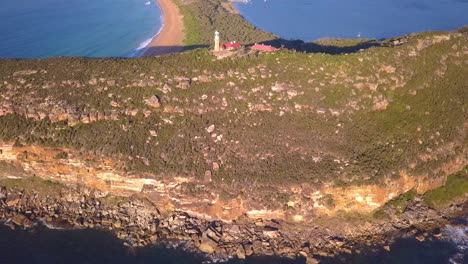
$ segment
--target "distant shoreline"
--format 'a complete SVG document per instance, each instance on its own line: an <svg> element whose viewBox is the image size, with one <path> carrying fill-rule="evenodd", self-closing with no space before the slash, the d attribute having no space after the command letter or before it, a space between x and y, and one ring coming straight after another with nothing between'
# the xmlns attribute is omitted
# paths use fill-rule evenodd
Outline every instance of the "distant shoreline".
<svg viewBox="0 0 468 264"><path fill-rule="evenodd" d="M152 56L156 56L178 52L182 51L184 48L184 36L185 38L184 29L183 17L180 13L180 11L176 4L171 0L155 0L161 10L162 16L162 25L159 31L151 41L148 46L145 47L145 51L140 55L141 57Z"/></svg>

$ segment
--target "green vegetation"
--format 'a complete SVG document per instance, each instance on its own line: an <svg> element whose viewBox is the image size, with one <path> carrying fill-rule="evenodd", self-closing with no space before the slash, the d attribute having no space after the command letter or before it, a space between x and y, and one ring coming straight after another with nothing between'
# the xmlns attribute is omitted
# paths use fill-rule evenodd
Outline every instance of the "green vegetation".
<svg viewBox="0 0 468 264"><path fill-rule="evenodd" d="M468 166L459 172L448 176L447 181L445 185L436 189L426 192L422 197L423 201L430 206L435 207L442 207L447 205L452 202L456 201L457 199L462 198L468 194ZM395 209L397 215L402 214L406 209L418 196L414 190L411 190L391 200L373 214L373 217L377 219L386 219L390 216L385 212L390 208Z"/></svg>
<svg viewBox="0 0 468 264"><path fill-rule="evenodd" d="M0 140L16 141L20 145L36 144L54 147L64 146L78 152L109 156L125 163L122 169L131 172L146 172L168 177L175 175L202 178L207 170L211 170L213 181L234 189L247 186L257 189L266 185L309 183L316 185L326 183L346 185L380 183L404 169L410 174L436 177L441 166L464 154L467 146L465 126L468 106L467 56L463 51L467 45L467 36L455 36L440 42L435 41L437 34L447 37L448 33L424 33L397 47L380 47L346 55L311 54L285 50L270 54L256 54L216 61L205 48L184 53L154 58L116 59L59 58L44 60L3 60L0 64L0 106L7 108L12 104L16 113L0 116ZM144 101L153 95L162 99L160 108L151 108ZM16 71L37 70L35 74L14 76ZM68 114L68 121L55 122L57 116ZM184 186L186 192L198 192L194 186ZM188 87L180 88L180 79L187 79ZM56 114L40 121L36 115ZM215 162L220 166L219 170L212 169ZM215 130L206 132L212 124Z"/></svg>
<svg viewBox="0 0 468 264"><path fill-rule="evenodd" d="M12 188L19 190L23 190L28 192L32 192L40 194L55 194L61 191L66 187L63 185L54 181L48 180L44 180L40 178L34 177L26 177L19 179L0 179L0 185L9 189Z"/></svg>
<svg viewBox="0 0 468 264"><path fill-rule="evenodd" d="M335 207L335 202L333 198L333 195L329 194L326 194L322 199L322 201L326 207L331 209Z"/></svg>
<svg viewBox="0 0 468 264"><path fill-rule="evenodd" d="M245 45L260 42L268 41L276 39L274 35L258 29L245 20L238 14L232 12L226 8L227 1L223 0L196 0L183 3L179 0L176 1L184 18L184 23L186 35L185 44L187 47L212 46L214 33L217 29L221 34L222 43L235 40Z"/></svg>
<svg viewBox="0 0 468 264"><path fill-rule="evenodd" d="M379 219L384 219L388 217L388 216L385 212L386 209L389 208L395 209L396 211L395 213L398 215L402 214L410 204L410 203L414 201L414 200L417 195L417 193L412 189L389 201L381 208L374 213L372 217Z"/></svg>
<svg viewBox="0 0 468 264"><path fill-rule="evenodd" d="M59 153L55 156L55 159L67 159L68 157L68 153L63 151Z"/></svg>
<svg viewBox="0 0 468 264"><path fill-rule="evenodd" d="M325 39L321 39L314 41L314 43L320 45L324 46L337 47L343 47L341 48L348 47L352 47L375 41L374 39L359 38L353 39L330 38L329 38L323 38Z"/></svg>
<svg viewBox="0 0 468 264"><path fill-rule="evenodd" d="M179 8L180 12L183 17L184 25L184 30L185 34L184 45L188 47L192 47L198 45L200 45L201 41L201 30L198 23L197 24L197 19L195 18L190 10L187 5L183 4L180 0L175 0L174 2L176 3Z"/></svg>
<svg viewBox="0 0 468 264"><path fill-rule="evenodd" d="M449 176L445 185L441 187L431 191L427 192L423 197L425 202L431 206L438 207L445 205L468 194L468 166L461 171L455 174Z"/></svg>

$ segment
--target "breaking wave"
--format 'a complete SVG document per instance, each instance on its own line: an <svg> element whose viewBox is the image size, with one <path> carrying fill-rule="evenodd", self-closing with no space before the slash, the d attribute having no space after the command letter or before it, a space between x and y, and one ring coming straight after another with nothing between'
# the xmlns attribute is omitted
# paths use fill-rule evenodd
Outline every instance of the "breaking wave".
<svg viewBox="0 0 468 264"><path fill-rule="evenodd" d="M458 264L467 263L468 259L468 227L465 223L465 225L448 225L443 231L444 235L447 236L450 241L456 245L458 251L455 255L450 258L450 263L454 264ZM468 223L468 218L464 220Z"/></svg>

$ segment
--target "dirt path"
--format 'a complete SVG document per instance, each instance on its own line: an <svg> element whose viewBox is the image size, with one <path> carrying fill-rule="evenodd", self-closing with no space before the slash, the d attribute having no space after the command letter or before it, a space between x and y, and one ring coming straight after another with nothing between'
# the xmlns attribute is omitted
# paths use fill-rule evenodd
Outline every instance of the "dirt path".
<svg viewBox="0 0 468 264"><path fill-rule="evenodd" d="M163 26L161 31L157 37L149 44L147 50L141 56L155 56L178 52L182 51L184 46L183 42L185 37L184 30L183 17L180 13L179 9L175 3L171 0L156 0L158 4L161 9L163 16Z"/></svg>

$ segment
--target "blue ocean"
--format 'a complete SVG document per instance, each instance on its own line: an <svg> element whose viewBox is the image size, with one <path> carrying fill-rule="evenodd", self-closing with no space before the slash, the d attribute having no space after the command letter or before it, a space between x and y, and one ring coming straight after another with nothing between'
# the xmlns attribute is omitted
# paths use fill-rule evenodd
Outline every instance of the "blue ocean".
<svg viewBox="0 0 468 264"><path fill-rule="evenodd" d="M249 0L248 3L237 3L236 6L242 15L253 24L258 27L286 39L299 39L307 41L330 37L347 38L354 38L358 37L379 39L407 34L413 32L432 30L450 30L461 26L468 25L468 0Z"/></svg>
<svg viewBox="0 0 468 264"><path fill-rule="evenodd" d="M145 46L161 27L161 11L154 0L18 0L2 0L0 8L0 58L42 58L58 56L114 57L125 57L138 55L138 50Z"/></svg>
<svg viewBox="0 0 468 264"><path fill-rule="evenodd" d="M66 230L48 229L40 225L30 230L12 230L0 223L0 263L17 264L53 264L57 263L78 264L100 264L104 263L121 264L151 263L166 264L209 264L213 263L234 264L306 264L306 260L302 258L293 259L284 257L266 256L250 256L246 260L228 259L214 261L201 254L187 251L183 244L170 244L141 248L127 248L112 233L101 230L84 229L80 230ZM387 251L380 247L374 248L360 254L352 254L321 258L319 263L330 264L445 264L461 264L468 263L468 227L464 226L448 226L442 231L448 239L438 240L427 240L421 243L414 238L400 238L390 245L392 251Z"/></svg>

